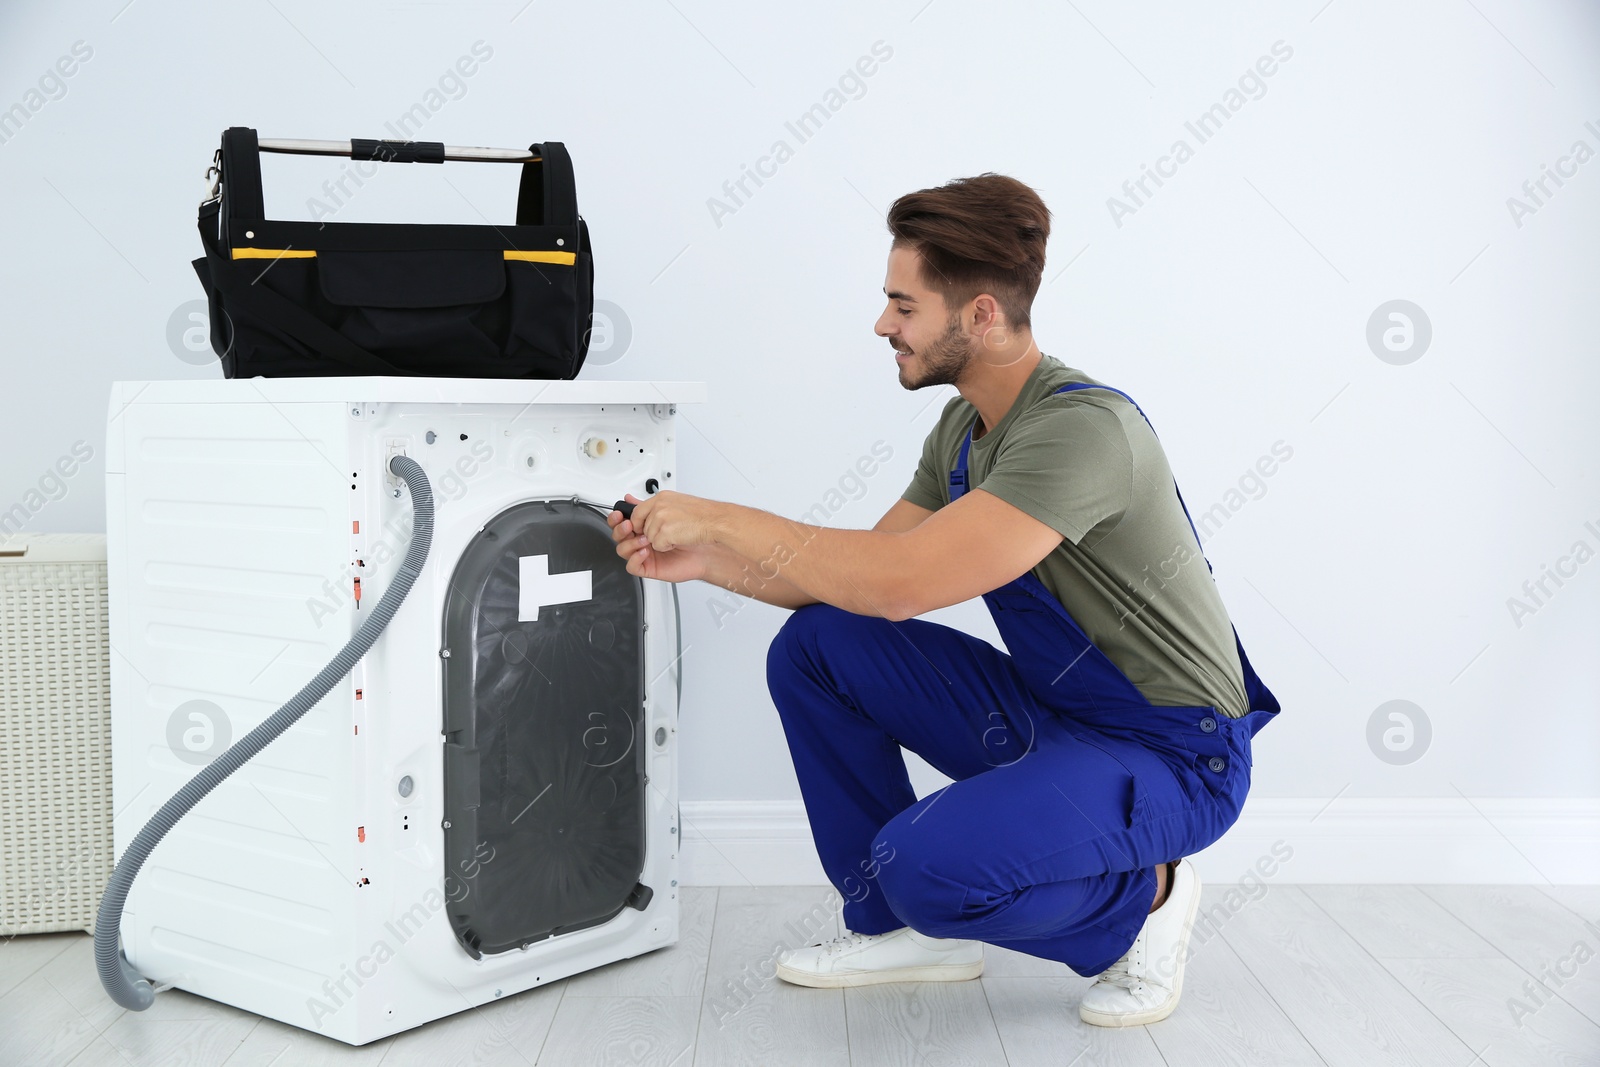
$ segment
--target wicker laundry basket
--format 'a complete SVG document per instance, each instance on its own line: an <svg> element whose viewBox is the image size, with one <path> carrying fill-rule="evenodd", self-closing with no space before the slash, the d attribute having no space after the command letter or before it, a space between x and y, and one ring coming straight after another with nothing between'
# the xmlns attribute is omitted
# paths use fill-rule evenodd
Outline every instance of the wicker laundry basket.
<svg viewBox="0 0 1600 1067"><path fill-rule="evenodd" d="M17 534L0 540L0 935L92 929L100 897L113 865L110 739L108 596L105 536L100 534Z"/></svg>

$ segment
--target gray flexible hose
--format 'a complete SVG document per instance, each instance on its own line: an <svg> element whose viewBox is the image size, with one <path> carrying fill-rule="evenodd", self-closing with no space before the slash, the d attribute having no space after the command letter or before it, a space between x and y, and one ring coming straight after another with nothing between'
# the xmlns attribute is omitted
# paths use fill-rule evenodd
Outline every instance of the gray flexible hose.
<svg viewBox="0 0 1600 1067"><path fill-rule="evenodd" d="M111 875L98 911L94 936L95 961L100 980L110 997L124 1008L140 1012L148 1008L156 995L150 982L136 972L120 948L120 922L126 897L143 863L176 822L214 788L298 720L362 659L398 610L427 560L433 535L434 509L430 484L419 463L408 457L396 454L388 463L389 472L406 482L414 513L412 539L407 553L378 603L340 652L288 702L205 767L158 810L124 852Z"/></svg>

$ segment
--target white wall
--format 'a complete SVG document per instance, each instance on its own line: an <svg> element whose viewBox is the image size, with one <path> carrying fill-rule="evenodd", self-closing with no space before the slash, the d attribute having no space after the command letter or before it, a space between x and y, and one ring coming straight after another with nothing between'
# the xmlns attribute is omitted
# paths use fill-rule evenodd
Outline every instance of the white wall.
<svg viewBox="0 0 1600 1067"><path fill-rule="evenodd" d="M169 337L169 323L198 297L194 211L220 130L241 124L278 137L380 136L480 40L494 52L416 136L500 147L558 138L569 146L596 248L598 297L624 309L632 331L626 351L597 349L585 376L706 380L712 401L683 415L680 489L796 516L822 501L881 438L894 455L861 489L848 483L833 525L868 528L902 491L949 387L907 394L873 323L881 308L888 203L906 191L993 169L1034 184L1056 216L1034 327L1045 351L1133 394L1155 423L1198 520L1281 441L1293 454L1212 532L1205 546L1247 649L1286 710L1257 744L1254 796L1341 805L1363 798L1600 798L1600 562L1590 561L1519 621L1507 603L1580 542L1600 553L1595 431L1596 243L1600 211L1600 14L1582 5L1477 2L1163 5L907 2L755 6L692 0L624 4L212 3L110 0L97 4L8 6L0 16L0 107L17 103L80 40L93 52L0 148L5 448L0 454L0 509L26 504L29 531L103 530L103 414L110 380L219 376ZM717 626L700 583L682 588L686 635L685 802L798 798L780 725L766 693L763 656L786 612L754 603ZM380 173L335 218L395 222L511 220L515 170L453 163ZM1403 366L1378 359L1365 336L1374 310L1396 298L1415 302L1432 325L1430 347ZM263 171L269 214L300 219L340 161L267 156ZM1432 727L1425 756L1402 766L1380 760L1367 740L1374 711L1392 699L1414 702ZM805 144L786 128L879 43L893 53ZM1280 42L1293 51L1205 144L1186 128ZM1183 138L1194 154L1133 213L1115 219L1107 202ZM783 139L794 155L729 215L707 202ZM1520 220L1507 201L1577 149L1587 161ZM932 616L996 640L980 600ZM58 488L47 472L81 440L95 455Z"/></svg>

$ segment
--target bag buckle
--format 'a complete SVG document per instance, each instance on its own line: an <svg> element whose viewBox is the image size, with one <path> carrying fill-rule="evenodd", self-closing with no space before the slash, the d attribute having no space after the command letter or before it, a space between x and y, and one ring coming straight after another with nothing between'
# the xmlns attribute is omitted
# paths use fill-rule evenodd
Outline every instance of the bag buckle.
<svg viewBox="0 0 1600 1067"><path fill-rule="evenodd" d="M211 166L207 170L203 180L208 186L208 194L201 202L201 206L220 199L221 194L222 160L222 151L220 147L216 150Z"/></svg>

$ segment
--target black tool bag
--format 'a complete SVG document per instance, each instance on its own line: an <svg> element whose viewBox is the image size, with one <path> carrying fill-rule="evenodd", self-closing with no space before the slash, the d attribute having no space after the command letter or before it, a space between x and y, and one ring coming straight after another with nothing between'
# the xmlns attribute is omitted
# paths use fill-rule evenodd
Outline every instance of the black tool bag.
<svg viewBox="0 0 1600 1067"><path fill-rule="evenodd" d="M259 141L253 128L226 129L210 173L217 176L210 196L199 208L198 225L206 255L192 262L209 301L211 341L227 378L356 375L570 379L576 377L587 354L593 302L593 265L587 226L578 213L571 160L561 142L534 144L526 151L449 148L434 142L376 141ZM260 169L261 151L341 155L389 163L442 163L447 159L522 161L516 225L390 224L275 221L265 219Z"/></svg>

